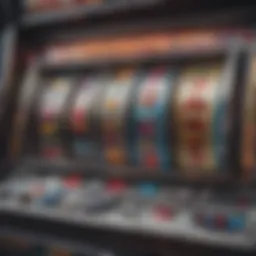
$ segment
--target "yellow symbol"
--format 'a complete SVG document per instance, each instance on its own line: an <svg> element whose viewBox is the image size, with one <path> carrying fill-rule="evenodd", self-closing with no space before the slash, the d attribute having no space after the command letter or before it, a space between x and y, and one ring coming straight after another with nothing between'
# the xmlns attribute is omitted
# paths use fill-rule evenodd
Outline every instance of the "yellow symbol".
<svg viewBox="0 0 256 256"><path fill-rule="evenodd" d="M106 120L103 124L104 130L107 132L113 132L117 131L121 128L121 124L119 120L115 119L108 119L110 120Z"/></svg>
<svg viewBox="0 0 256 256"><path fill-rule="evenodd" d="M106 158L110 163L115 164L123 164L124 162L124 154L123 150L116 148L111 148L113 149L108 149L106 152Z"/></svg>
<svg viewBox="0 0 256 256"><path fill-rule="evenodd" d="M57 129L57 125L54 123L53 123L46 122L42 124L41 128L41 132L44 134L53 134Z"/></svg>
<svg viewBox="0 0 256 256"><path fill-rule="evenodd" d="M117 79L126 79L131 77L134 72L134 70L132 69L125 69L120 71L119 71L117 75Z"/></svg>
<svg viewBox="0 0 256 256"><path fill-rule="evenodd" d="M108 110L114 110L118 108L118 102L115 100L109 100L108 102L107 100L106 107Z"/></svg>

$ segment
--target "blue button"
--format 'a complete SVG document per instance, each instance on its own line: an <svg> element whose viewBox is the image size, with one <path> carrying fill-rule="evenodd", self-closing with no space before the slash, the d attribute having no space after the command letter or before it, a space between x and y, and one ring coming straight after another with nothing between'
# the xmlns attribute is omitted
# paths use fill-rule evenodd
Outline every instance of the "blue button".
<svg viewBox="0 0 256 256"><path fill-rule="evenodd" d="M228 221L228 229L231 231L240 231L244 230L245 226L245 216L242 214L236 214L238 215L233 215L229 216Z"/></svg>
<svg viewBox="0 0 256 256"><path fill-rule="evenodd" d="M156 194L158 189L156 185L151 183L144 183L146 184L141 184L139 187L139 192L144 196L154 196Z"/></svg>
<svg viewBox="0 0 256 256"><path fill-rule="evenodd" d="M43 205L51 207L51 206L55 206L59 204L63 196L63 193L60 191L55 191L57 192L52 192L44 195L41 201Z"/></svg>
<svg viewBox="0 0 256 256"><path fill-rule="evenodd" d="M209 229L213 229L215 228L214 217L211 215L207 215L205 216L204 217L203 222L205 227Z"/></svg>

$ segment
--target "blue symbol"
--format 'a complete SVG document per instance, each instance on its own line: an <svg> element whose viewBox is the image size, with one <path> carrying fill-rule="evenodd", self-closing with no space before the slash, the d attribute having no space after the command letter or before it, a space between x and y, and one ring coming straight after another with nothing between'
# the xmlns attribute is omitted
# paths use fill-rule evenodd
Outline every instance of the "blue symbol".
<svg viewBox="0 0 256 256"><path fill-rule="evenodd" d="M76 140L75 143L75 150L76 154L82 156L80 155L85 155L89 153L90 152L90 148L88 144L83 140Z"/></svg>

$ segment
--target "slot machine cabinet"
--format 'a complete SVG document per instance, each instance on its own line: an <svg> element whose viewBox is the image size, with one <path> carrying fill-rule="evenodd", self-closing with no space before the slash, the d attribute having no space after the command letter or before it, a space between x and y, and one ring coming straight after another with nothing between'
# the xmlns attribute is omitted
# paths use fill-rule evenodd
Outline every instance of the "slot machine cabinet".
<svg viewBox="0 0 256 256"><path fill-rule="evenodd" d="M113 59L90 61L79 54L77 62L66 57L49 65L46 59L33 63L24 82L24 95L21 94L18 110L27 115L16 115L23 120L15 125L19 146L15 156L24 160L23 171L15 172L0 190L0 208L5 212L20 213L24 216L68 223L85 227L101 227L118 231L156 234L169 239L176 236L187 241L195 238L206 242L231 246L251 247L254 241L248 238L247 228L237 229L230 233L227 226L214 231L209 229L218 223L215 217L224 212L222 205L218 206L219 212L210 215L211 226L207 226L208 214L204 215L202 223L196 221L198 212L204 213L203 207L218 202L204 197L204 191L200 189L175 189L171 183L174 179L211 179L235 176L239 170L233 168L233 152L234 123L237 116L234 104L238 97L237 84L238 69L243 46L239 41L228 44L220 42L204 48L200 47L177 46L159 54L138 57L136 52L129 61L125 61L126 55L119 59L113 54ZM202 128L199 135L204 135L205 141L198 141L198 133L190 146L200 150L208 147L213 160L199 164L189 159L183 166L179 158L182 147L190 142L190 134L195 132L194 128ZM61 98L56 100L60 93L55 91L54 79L63 79L67 82L71 78L72 82L66 84L63 93ZM41 147L62 147L65 152L62 156L58 150L45 157L41 152ZM149 152L151 157L152 151L161 161L143 161ZM111 157L105 151L124 150L125 154ZM52 135L47 138L41 135L40 125L43 126L43 133L51 131ZM140 79L131 79L135 65ZM34 135L38 145L31 145L27 142ZM25 158L30 155L34 159L34 166ZM63 128L61 131L53 127L56 123ZM74 66L82 72L70 72ZM128 132L120 125L119 121L124 122ZM141 145L148 141L146 149ZM172 159L166 166L166 159ZM68 55L74 57L71 50ZM114 134L117 140L111 140ZM126 139L133 135L133 140ZM145 132L145 127L151 132Z"/></svg>
<svg viewBox="0 0 256 256"><path fill-rule="evenodd" d="M122 252L123 247L135 255L176 255L220 254L212 249L223 247L233 252L237 249L255 250L255 224L254 204L249 196L251 192L241 190L239 181L238 142L233 140L239 136L240 123L237 112L242 90L238 78L241 74L238 65L244 65L241 59L243 45L227 45L225 40L214 40L215 36L197 37L182 35L179 40L171 38L166 31L155 36L142 37L141 43L130 38L129 32L142 31L140 23L145 17L145 31L162 27L161 21L156 24L154 18L159 12L153 6L152 11L140 17L127 26L118 23L119 28L111 30L115 34L124 33L128 43L110 42L109 38L100 43L93 40L91 45L81 46L80 50L74 49L72 43L48 61L40 58L31 64L22 85L10 138L11 144L8 158L12 159L13 171L0 186L0 223L10 231L10 227L20 227L25 238L24 230L38 230L40 234L48 234L50 239L43 239L50 245L54 237L65 237L69 240L81 241L83 245L90 240L92 244L104 244L115 255L115 248ZM86 22L79 31L79 22L75 23L69 39L78 31L79 35L112 34L99 27L101 22L110 24L110 15L99 17L104 11L104 5L102 11L96 8L95 13L82 10L77 13L72 9L63 12L55 9L50 15L31 13L23 17L21 23L21 33L27 48L40 41L41 45L63 36L57 32L68 30L68 26L61 27L61 22L66 23L85 14ZM215 16L216 8L204 14L208 20L203 26L230 22L234 25L242 15L223 15ZM117 79L118 73L128 67L141 72L137 85L128 80ZM69 78L73 81L60 87L72 87L71 91L64 89L55 89L55 80L60 80ZM110 69L110 83L95 82L95 78ZM121 89L118 95L113 95L112 90L124 83L131 84L129 92ZM196 13L185 22L194 27L194 18L202 26L202 18ZM164 12L170 18L170 11L176 14L174 3L170 3L169 10L163 6ZM238 186L228 195L226 187L230 185ZM24 249L28 253L36 253L33 245ZM208 250L198 250L198 244L212 247ZM172 25L168 18L163 26L172 29ZM35 240L41 236L33 231L31 237ZM61 250L52 250L50 254L66 253ZM201 150L206 148L209 152L206 157ZM118 13L110 6L106 11ZM34 38L34 31L39 31L38 38ZM113 18L115 24L118 16L128 16L120 14ZM126 153L116 155L117 149ZM185 248L184 243L196 245ZM195 130L201 128L201 133L196 134ZM62 100L54 97L60 93ZM94 101L88 100L90 93ZM133 248L142 252L134 253ZM189 96L183 91L190 91ZM182 158L187 158L184 165ZM224 190L218 188L223 184Z"/></svg>

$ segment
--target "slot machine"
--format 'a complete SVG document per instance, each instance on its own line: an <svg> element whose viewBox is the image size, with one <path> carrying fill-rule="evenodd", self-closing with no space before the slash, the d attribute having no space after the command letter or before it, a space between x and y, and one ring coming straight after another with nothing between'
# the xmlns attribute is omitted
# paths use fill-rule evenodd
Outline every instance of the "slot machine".
<svg viewBox="0 0 256 256"><path fill-rule="evenodd" d="M143 42L147 41L148 48L144 49L140 39L106 40L103 45L99 42L74 43L74 49L69 44L66 56L64 47L46 56L46 68L55 68L61 72L75 63L82 70L76 70L78 75L47 77L29 76L24 88L30 95L21 95L21 106L16 113L31 112L27 116L17 115L23 121L16 124L17 134L21 139L20 154L26 146L23 134L31 135L31 130L36 129L40 158L49 160L50 171L38 176L33 170L27 172L23 179L18 175L4 187L0 187L0 202L5 208L41 216L44 211L51 217L84 225L110 227L116 230L125 229L138 232L151 231L171 237L174 233L186 239L207 237L221 243L223 237L216 235L215 231L221 230L227 244L231 244L235 236L241 243L248 238L244 231L248 231L245 222L252 223L241 210L236 198L230 198L231 209L218 199L225 193L216 194L215 190L205 197L202 189L195 189L188 186L178 187L168 183L174 177L184 179L194 176L199 180L207 177L211 179L234 175L232 167L237 161L234 157L233 140L235 133L234 124L236 117L235 103L238 97L236 79L241 48L239 44L229 45L218 33L200 36L189 35L172 36L160 34L158 38L154 38L152 45L146 40L152 36L146 36ZM65 164L60 166L60 171L55 173L51 163L59 163L60 158L71 164L69 175L80 174L79 178L69 177L62 169L67 169ZM218 216L225 213L227 218L222 229L218 229ZM131 65L129 61L139 62L138 56L146 58L138 65ZM31 119L36 120L36 126L28 128ZM10 192L12 187L17 188L14 196ZM101 53L106 63L99 63ZM39 65L35 74L44 71ZM139 48L128 47L130 41ZM232 219L231 212L240 217ZM123 57L132 57L125 63ZM231 222L241 222L235 227ZM116 59L120 51L121 59ZM152 51L153 56L145 55ZM81 168L75 163L84 164ZM211 225L207 226L209 216ZM233 233L226 234L233 228ZM111 50L105 49L106 44ZM11 207L8 202L13 202Z"/></svg>

